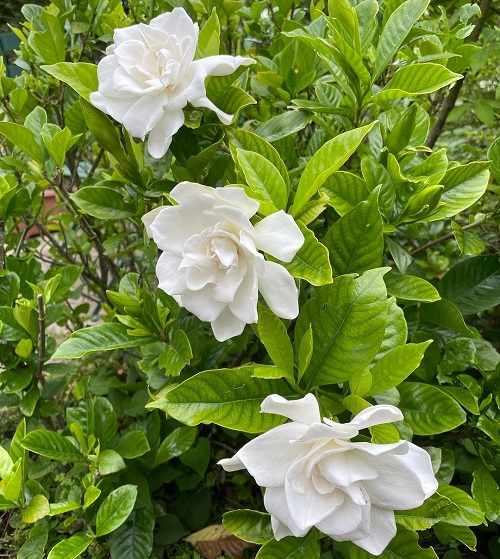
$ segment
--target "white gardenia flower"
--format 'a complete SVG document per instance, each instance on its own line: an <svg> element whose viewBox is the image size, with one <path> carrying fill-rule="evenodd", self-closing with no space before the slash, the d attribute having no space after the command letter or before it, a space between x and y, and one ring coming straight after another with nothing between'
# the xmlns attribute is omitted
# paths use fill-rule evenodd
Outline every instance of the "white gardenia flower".
<svg viewBox="0 0 500 559"><path fill-rule="evenodd" d="M326 418L321 422L318 402L312 394L291 402L278 395L271 395L264 400L260 409L264 412L282 415L292 420L257 437L245 445L233 458L220 460L219 464L228 472L246 468L259 485L266 488L264 500L265 507L271 515L272 527L276 540L289 536L303 537L314 526L336 541L350 541L374 555L380 555L396 533L394 510L408 510L419 506L437 490L438 484L434 476L429 455L424 450L405 440L392 444L378 444L350 441L361 429L404 419L401 411L392 405L376 405L362 411L348 424L339 424Z"/></svg>
<svg viewBox="0 0 500 559"><path fill-rule="evenodd" d="M204 107L213 110L224 124L230 124L233 117L217 108L207 97L204 81L207 76L223 76L231 74L242 65L247 66L255 62L250 58L238 56L220 55L193 60L197 48L199 29L182 8L174 8L173 12L163 14L151 20L150 24L141 24L114 30L114 43L107 48L106 55L98 65L99 90L90 94L90 101L98 108L123 124L131 135L143 139L149 131L148 150L154 158L160 158L165 154L175 133L184 123L183 108L189 103L196 107Z"/></svg>
<svg viewBox="0 0 500 559"><path fill-rule="evenodd" d="M257 305L259 291L272 311L279 317L291 319L298 315L298 292L293 278L282 265L264 259L261 250L285 262L290 262L304 242L303 235L292 217L283 211L279 211L264 218L254 226L250 221L259 208L259 202L248 197L241 187L213 188L190 182L181 182L169 194L179 205L158 208L142 217L148 234L162 251L156 269L160 288L175 298L177 302L202 320L210 322L216 339L222 341L241 334L246 324L258 322Z"/></svg>

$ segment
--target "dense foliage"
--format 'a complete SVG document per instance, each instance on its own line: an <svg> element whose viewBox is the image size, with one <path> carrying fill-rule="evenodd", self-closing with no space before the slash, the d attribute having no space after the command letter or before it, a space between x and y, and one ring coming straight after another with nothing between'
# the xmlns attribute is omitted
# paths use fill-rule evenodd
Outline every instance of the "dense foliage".
<svg viewBox="0 0 500 559"><path fill-rule="evenodd" d="M259 487L245 470L227 474L216 462L231 457L255 436L283 424L285 417L259 412L262 401L273 393L294 400L311 393L319 400L322 416L344 423L376 403L399 407L405 420L373 425L355 440L383 445L405 439L428 451L439 488L421 507L396 513L398 533L380 557L414 559L500 556L500 381L499 341L500 265L498 254L500 143L497 136L500 22L493 2L448 2L443 9L428 0L362 0L245 2L226 0L131 2L112 0L55 0L49 5L24 4L16 34L20 41L17 62L23 74L11 79L0 65L0 455L0 546L5 556L32 559L192 557L242 554L262 558L363 559L373 556L351 542L335 542L314 528L303 537L275 540ZM290 262L266 256L266 265L277 260L296 281L300 311L296 319L278 318L264 292L258 303L258 321L224 342L217 341L210 326L180 306L178 300L157 287L158 246L148 238L141 218L156 207L176 205L170 193L182 180L214 187L237 185L259 205L253 226L283 210L293 217L305 240ZM209 101L236 118L227 126L205 105L184 107L184 121L163 158L154 159L142 142L90 102L90 94L98 90L97 66L117 29L144 22L181 5L201 27L195 60L220 54L251 56L257 63L204 80ZM218 527L190 538L198 550L183 538L212 524Z"/></svg>

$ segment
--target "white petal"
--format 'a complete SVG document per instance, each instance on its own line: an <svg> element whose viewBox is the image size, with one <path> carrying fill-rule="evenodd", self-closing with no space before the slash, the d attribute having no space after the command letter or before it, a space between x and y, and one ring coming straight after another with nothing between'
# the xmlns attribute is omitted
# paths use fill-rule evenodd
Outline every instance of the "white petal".
<svg viewBox="0 0 500 559"><path fill-rule="evenodd" d="M214 76L224 76L229 75L241 66L248 66L257 62L251 58L247 57L224 55L214 55L195 61L195 63L202 65L207 75Z"/></svg>
<svg viewBox="0 0 500 559"><path fill-rule="evenodd" d="M389 423L405 419L402 413L397 407L390 405L374 405L363 410L353 418L350 424L359 426L359 429L368 428L375 425Z"/></svg>
<svg viewBox="0 0 500 559"><path fill-rule="evenodd" d="M232 313L241 320L248 324L252 324L258 321L257 307L258 297L258 286L256 273L254 267L250 264L237 291L236 292L233 301L229 303L229 307Z"/></svg>
<svg viewBox="0 0 500 559"><path fill-rule="evenodd" d="M318 402L313 394L308 394L302 398L297 400L287 400L280 395L274 394L265 398L261 405L261 412L281 415L301 424L310 425L320 421L320 415ZM299 439L303 436L306 430L301 428Z"/></svg>
<svg viewBox="0 0 500 559"><path fill-rule="evenodd" d="M163 107L159 99L144 96L139 98L123 117L122 123L127 130L132 136L144 139L146 133L152 130L164 117Z"/></svg>
<svg viewBox="0 0 500 559"><path fill-rule="evenodd" d="M172 198L181 205L187 203L191 203L193 199L203 199L205 207L213 207L216 201L215 189L198 183L193 183L188 181L184 181L177 184L170 193L170 197Z"/></svg>
<svg viewBox="0 0 500 559"><path fill-rule="evenodd" d="M311 426L307 433L303 437L303 442L310 442L317 439L326 438L332 439L336 438L349 439L359 434L358 429L348 424L344 424L336 423L329 420L327 424L321 423L317 423ZM324 418L326 423L327 418Z"/></svg>
<svg viewBox="0 0 500 559"><path fill-rule="evenodd" d="M289 536L293 536L293 534L289 528L283 523L275 517L276 516L271 515L271 524L274 535L275 540L278 541L284 538Z"/></svg>
<svg viewBox="0 0 500 559"><path fill-rule="evenodd" d="M234 457L240 460L255 479L258 485L262 487L277 487L285 483L286 473L293 462L302 456L306 450L303 445L291 444L290 440L298 438L304 429L303 425L295 423L287 423L258 436L240 449Z"/></svg>
<svg viewBox="0 0 500 559"><path fill-rule="evenodd" d="M226 340L239 335L243 332L246 323L235 316L227 306L222 313L213 321L211 323L212 328L215 338L220 342L226 341Z"/></svg>
<svg viewBox="0 0 500 559"><path fill-rule="evenodd" d="M90 94L90 100L93 105L105 113L111 116L116 120L121 123L124 117L127 113L137 101L137 97L133 97L121 98L105 96L98 92L94 92Z"/></svg>
<svg viewBox="0 0 500 559"><path fill-rule="evenodd" d="M335 510L331 514L316 525L317 528L327 535L334 539L338 539L345 534L346 535L351 533L359 528L363 520L363 510L369 508L370 504L364 507L356 504L346 495L343 504Z"/></svg>
<svg viewBox="0 0 500 559"><path fill-rule="evenodd" d="M151 229L151 225L155 219L162 209L166 208L168 206L160 206L143 215L141 219L145 226L146 232L149 238L153 238L153 233Z"/></svg>
<svg viewBox="0 0 500 559"><path fill-rule="evenodd" d="M160 29L169 35L176 35L179 37L190 37L197 42L198 36L198 24L193 23L193 22L187 13L183 8L177 7L170 12L161 14L150 21L150 26Z"/></svg>
<svg viewBox="0 0 500 559"><path fill-rule="evenodd" d="M237 208L243 211L248 218L253 217L258 210L260 205L261 204L257 201L248 197L243 188L239 187L217 187L215 190L215 196L225 205L229 205Z"/></svg>
<svg viewBox="0 0 500 559"><path fill-rule="evenodd" d="M372 505L371 510L370 534L366 537L361 539L352 539L353 543L370 553L377 556L381 554L396 534L397 530L393 511L380 508L376 506Z"/></svg>
<svg viewBox="0 0 500 559"><path fill-rule="evenodd" d="M361 457L352 452L345 452L341 453L325 453L318 462L318 467L324 477L330 482L335 485L346 487L361 480L374 479L378 477L378 470L369 464L365 463Z"/></svg>
<svg viewBox="0 0 500 559"><path fill-rule="evenodd" d="M280 486L281 487L267 487L264 497L264 505L267 511L281 523L285 525L293 536L298 537L303 537L308 531L308 529L301 529L297 527L290 515L286 498L284 487ZM280 539L285 536L286 530L281 529L279 533L275 532L275 538ZM274 522L272 525L274 530Z"/></svg>
<svg viewBox="0 0 500 559"><path fill-rule="evenodd" d="M256 239L256 247L261 250L285 262L290 262L293 258L304 242L304 237L302 233L292 217L283 211L280 211L270 215L261 220L255 227Z"/></svg>
<svg viewBox="0 0 500 559"><path fill-rule="evenodd" d="M164 156L168 149L172 141L172 137L184 123L184 114L182 110L164 110L163 115L156 125L152 129L149 135L148 142L148 151L152 157L158 159Z"/></svg>
<svg viewBox="0 0 500 559"><path fill-rule="evenodd" d="M210 285L198 291L190 291L184 292L181 296L183 306L202 321L211 322L215 321L220 315L226 307L226 304L214 301L210 295Z"/></svg>
<svg viewBox="0 0 500 559"><path fill-rule="evenodd" d="M265 261L265 273L259 277L259 290L262 294L266 302L274 314L280 317L290 319L297 317L298 313L298 291L293 278L285 268L277 263Z"/></svg>
<svg viewBox="0 0 500 559"><path fill-rule="evenodd" d="M226 125L231 125L234 115L226 113L220 109L209 99L205 96L198 97L200 98L190 100L192 105L195 107L202 107L207 108L215 112L221 122Z"/></svg>
<svg viewBox="0 0 500 559"><path fill-rule="evenodd" d="M179 270L181 259L173 254L168 252L163 252L159 258L156 267L156 272L159 282L159 288L161 289L170 295L176 295L181 294L186 290L185 273L181 270Z"/></svg>
<svg viewBox="0 0 500 559"><path fill-rule="evenodd" d="M238 457L237 454L231 458L227 458L219 460L217 464L221 466L225 471L229 472L238 471L245 468L245 466Z"/></svg>

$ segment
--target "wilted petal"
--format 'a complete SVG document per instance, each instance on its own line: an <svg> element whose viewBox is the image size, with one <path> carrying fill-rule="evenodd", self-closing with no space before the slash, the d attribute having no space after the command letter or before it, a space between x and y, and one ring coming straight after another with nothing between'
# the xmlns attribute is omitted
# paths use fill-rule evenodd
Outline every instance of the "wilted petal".
<svg viewBox="0 0 500 559"><path fill-rule="evenodd" d="M298 291L293 278L285 268L277 263L265 261L265 273L259 277L259 290L273 313L280 317L290 319L296 318L299 312L298 305Z"/></svg>
<svg viewBox="0 0 500 559"><path fill-rule="evenodd" d="M355 544L373 555L380 555L385 549L396 534L397 530L393 511L380 508L372 504L371 510L370 527L369 535L360 539L351 539Z"/></svg>
<svg viewBox="0 0 500 559"><path fill-rule="evenodd" d="M255 225L256 239L255 243L257 248L285 262L290 262L293 258L304 242L304 237L302 233L292 217L282 210L266 217Z"/></svg>
<svg viewBox="0 0 500 559"><path fill-rule="evenodd" d="M278 520L278 521L286 526L291 534L296 537L302 537L306 535L309 529L300 529L294 522L290 514L284 488L285 487L267 487L264 497L264 505L267 511ZM275 539L281 539L287 535L286 530L281 529L279 533L275 533Z"/></svg>
<svg viewBox="0 0 500 559"><path fill-rule="evenodd" d="M158 159L164 156L168 149L172 141L172 137L184 123L184 114L182 110L178 110L174 111L165 109L163 115L156 125L152 129L149 135L148 142L148 151L152 157Z"/></svg>
<svg viewBox="0 0 500 559"><path fill-rule="evenodd" d="M215 338L220 342L226 341L226 340L239 335L243 332L246 323L235 316L227 306L220 315L213 321L211 323L212 328Z"/></svg>
<svg viewBox="0 0 500 559"><path fill-rule="evenodd" d="M270 413L284 416L295 422L301 423L305 425L310 425L320 421L320 415L318 402L313 394L308 394L302 398L297 400L287 400L279 395L275 394L269 396L264 399L261 405L261 411L265 413ZM303 436L307 429L300 428L300 436L295 440L299 440Z"/></svg>

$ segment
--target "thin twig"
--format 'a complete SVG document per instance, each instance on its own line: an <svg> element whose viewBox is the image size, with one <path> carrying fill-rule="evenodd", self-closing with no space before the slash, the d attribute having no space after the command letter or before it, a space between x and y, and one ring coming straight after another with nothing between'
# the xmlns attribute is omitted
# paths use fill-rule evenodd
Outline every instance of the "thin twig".
<svg viewBox="0 0 500 559"><path fill-rule="evenodd" d="M409 251L411 255L417 254L423 252L428 249L449 239L453 238L455 232L451 232L442 236L419 247ZM485 219L482 219L462 227L462 230L469 230L473 228L477 227L485 223Z"/></svg>

